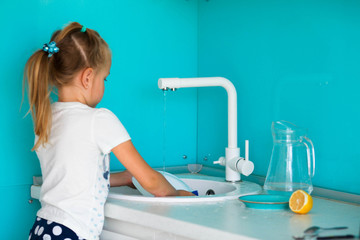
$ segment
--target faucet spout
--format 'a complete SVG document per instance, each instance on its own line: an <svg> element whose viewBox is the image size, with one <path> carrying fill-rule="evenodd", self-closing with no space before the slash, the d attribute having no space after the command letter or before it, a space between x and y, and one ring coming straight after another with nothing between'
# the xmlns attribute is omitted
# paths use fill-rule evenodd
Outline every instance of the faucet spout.
<svg viewBox="0 0 360 240"><path fill-rule="evenodd" d="M204 77L202 78L160 78L158 81L158 86L160 89L164 89L168 88L171 89L195 87L223 87L227 91L228 99L228 148L237 148L237 95L236 90L233 84L228 79L221 77Z"/></svg>
<svg viewBox="0 0 360 240"><path fill-rule="evenodd" d="M223 87L227 91L228 99L228 146L225 152L225 161L221 160L215 162L226 166L226 180L232 182L240 181L240 175L241 169L244 169L244 167L240 168L236 166L244 165L244 163L237 160L233 160L240 158L240 148L238 148L237 139L237 95L236 90L233 84L228 79L221 77L204 77L202 78L160 78L158 81L158 87L161 89L175 89L179 88L200 87ZM253 166L250 173L248 170L243 173L245 175L249 175L253 171ZM249 161L253 165L251 161L246 160L245 166ZM235 165L233 164L235 161Z"/></svg>

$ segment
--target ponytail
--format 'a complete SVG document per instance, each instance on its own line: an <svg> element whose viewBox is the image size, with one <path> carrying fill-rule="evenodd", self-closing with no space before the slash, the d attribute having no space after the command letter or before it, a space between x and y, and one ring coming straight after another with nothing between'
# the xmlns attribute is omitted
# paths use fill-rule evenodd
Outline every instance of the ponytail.
<svg viewBox="0 0 360 240"><path fill-rule="evenodd" d="M41 50L37 50L29 59L26 64L25 69L25 77L27 81L28 85L28 91L29 103L30 107L29 112L31 112L34 124L34 129L35 133L38 137L37 141L32 149L32 150L36 150L40 145L42 145L48 141L48 139L51 127L51 106L50 97L51 91L50 87L49 64L49 58L47 53Z"/></svg>

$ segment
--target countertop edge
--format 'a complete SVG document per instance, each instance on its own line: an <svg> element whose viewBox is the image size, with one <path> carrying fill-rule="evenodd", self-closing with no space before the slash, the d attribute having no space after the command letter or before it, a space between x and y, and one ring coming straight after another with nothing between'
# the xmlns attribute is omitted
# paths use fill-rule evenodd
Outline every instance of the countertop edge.
<svg viewBox="0 0 360 240"><path fill-rule="evenodd" d="M123 201L114 199L110 199L105 205L105 216L114 219L118 220L132 223L166 232L169 232L181 236L194 239L201 240L217 239L238 240L242 239L245 240L253 240L258 239L246 236L235 234L220 230L221 229L212 228L197 224L172 218L167 216L150 213L124 206L120 205L124 202ZM229 201L235 201L233 200L226 200Z"/></svg>

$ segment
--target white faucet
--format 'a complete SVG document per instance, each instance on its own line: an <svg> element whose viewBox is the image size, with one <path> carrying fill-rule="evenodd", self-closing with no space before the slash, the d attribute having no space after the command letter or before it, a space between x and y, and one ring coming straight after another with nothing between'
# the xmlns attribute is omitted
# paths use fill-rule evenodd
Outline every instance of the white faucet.
<svg viewBox="0 0 360 240"><path fill-rule="evenodd" d="M169 89L174 90L178 88L197 87L214 87L219 86L226 89L228 96L228 146L225 150L225 157L221 157L213 164L219 164L226 167L226 181L234 182L241 181L240 173L246 176L250 175L254 169L254 165L248 158L248 146L249 148L248 140L245 141L245 158L240 157L240 149L237 145L237 95L235 87L228 79L221 77L206 77L202 78L160 78L158 81L158 86L160 89L167 90Z"/></svg>

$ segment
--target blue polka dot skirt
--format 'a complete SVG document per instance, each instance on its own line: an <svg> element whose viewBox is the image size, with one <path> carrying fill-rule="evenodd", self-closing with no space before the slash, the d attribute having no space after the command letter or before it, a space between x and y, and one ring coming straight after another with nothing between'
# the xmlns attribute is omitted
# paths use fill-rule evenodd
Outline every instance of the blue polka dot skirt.
<svg viewBox="0 0 360 240"><path fill-rule="evenodd" d="M76 234L75 232L61 224L37 217L29 235L29 240L78 240L80 239Z"/></svg>

